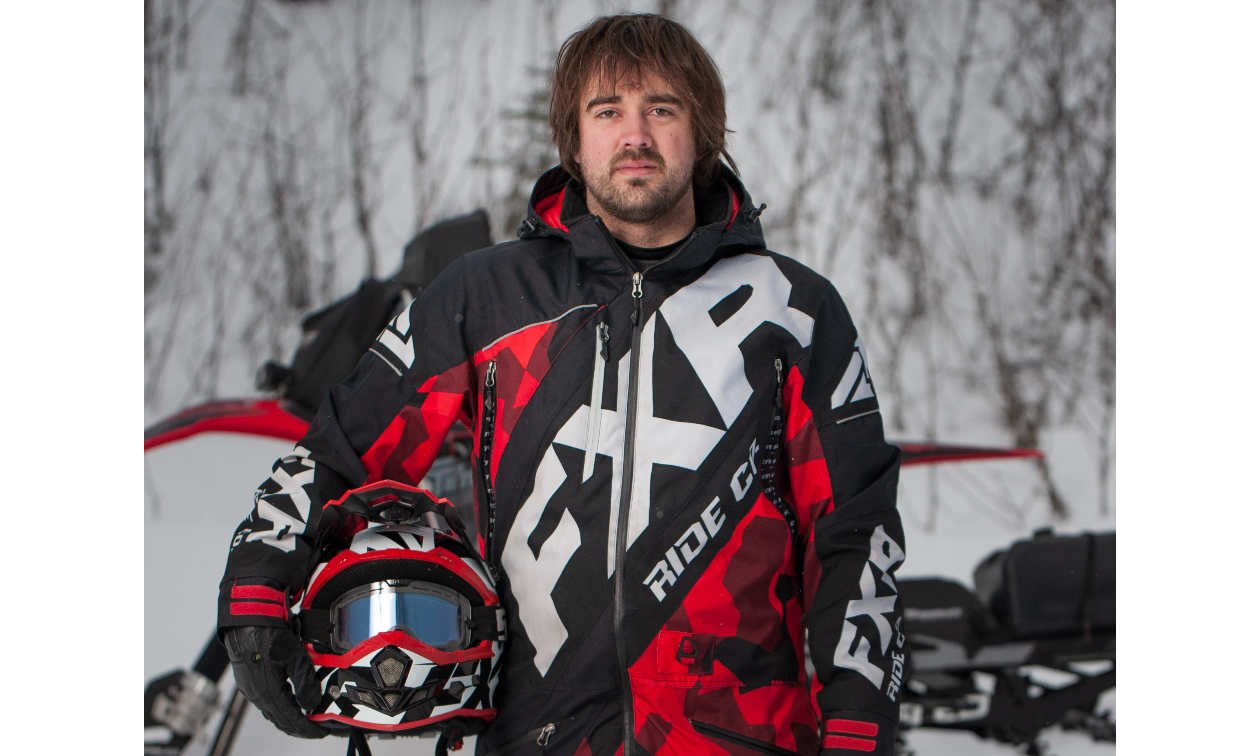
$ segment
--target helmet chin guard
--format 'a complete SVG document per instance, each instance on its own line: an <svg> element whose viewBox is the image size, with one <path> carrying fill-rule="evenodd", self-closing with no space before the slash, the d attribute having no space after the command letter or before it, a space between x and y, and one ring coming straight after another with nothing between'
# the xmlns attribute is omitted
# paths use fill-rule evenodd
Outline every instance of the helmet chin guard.
<svg viewBox="0 0 1260 756"><path fill-rule="evenodd" d="M300 614L301 634L323 686L323 698L309 718L330 727L413 735L457 725L461 735L475 733L496 715L491 701L496 685L506 623L491 571L470 540L452 504L423 490L387 480L351 491L324 508L341 520L304 592Z"/></svg>

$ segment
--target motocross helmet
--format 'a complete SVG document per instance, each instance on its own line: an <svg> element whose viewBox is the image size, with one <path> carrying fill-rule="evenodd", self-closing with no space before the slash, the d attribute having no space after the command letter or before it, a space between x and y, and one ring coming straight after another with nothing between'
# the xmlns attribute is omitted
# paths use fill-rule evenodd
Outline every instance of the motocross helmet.
<svg viewBox="0 0 1260 756"><path fill-rule="evenodd" d="M300 605L301 634L322 685L323 697L309 718L335 730L350 727L352 739L367 731L413 734L442 729L446 738L454 727L461 735L479 732L496 713L492 705L506 623L490 570L468 538L452 504L425 491L387 480L351 491L324 509L332 508L340 523L320 550L326 558L313 572Z"/></svg>

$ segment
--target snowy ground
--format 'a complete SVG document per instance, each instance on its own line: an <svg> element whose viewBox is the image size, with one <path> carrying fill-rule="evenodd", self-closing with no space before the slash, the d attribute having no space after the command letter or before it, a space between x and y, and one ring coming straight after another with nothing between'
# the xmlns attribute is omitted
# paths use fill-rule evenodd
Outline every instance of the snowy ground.
<svg viewBox="0 0 1260 756"><path fill-rule="evenodd" d="M290 448L289 444L246 436L209 434L154 450L146 455L144 670L145 680L174 668L191 666L214 626L216 591L231 534L251 505L253 488L268 474L271 461ZM942 466L936 470L939 507L929 531L932 477L924 467L904 470L900 505L907 530L908 558L902 576L946 576L970 585L973 567L987 554L1047 523L1043 509L1028 492L1034 478L1022 461ZM306 741L285 737L254 711L249 712L237 742L236 753L287 756L345 753L345 740ZM1015 749L975 738L969 734L920 730L909 734L911 746L919 756L1011 756ZM1092 742L1086 735L1053 731L1045 738L1054 756L1111 756L1116 747ZM373 754L432 754L433 739L373 741ZM1077 510L1062 530L1114 529L1114 518ZM208 743L202 742L188 752L199 756ZM1077 509L1089 509L1087 501Z"/></svg>

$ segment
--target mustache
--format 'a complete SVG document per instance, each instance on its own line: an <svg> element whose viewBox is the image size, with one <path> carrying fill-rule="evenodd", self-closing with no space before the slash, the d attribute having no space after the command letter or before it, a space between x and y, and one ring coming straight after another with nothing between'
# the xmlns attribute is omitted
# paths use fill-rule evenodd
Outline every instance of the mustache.
<svg viewBox="0 0 1260 756"><path fill-rule="evenodd" d="M615 174L617 164L627 161L644 161L649 160L657 164L661 169L665 169L665 161L662 155L651 146L640 148L624 148L618 151L610 161L609 172L610 176Z"/></svg>

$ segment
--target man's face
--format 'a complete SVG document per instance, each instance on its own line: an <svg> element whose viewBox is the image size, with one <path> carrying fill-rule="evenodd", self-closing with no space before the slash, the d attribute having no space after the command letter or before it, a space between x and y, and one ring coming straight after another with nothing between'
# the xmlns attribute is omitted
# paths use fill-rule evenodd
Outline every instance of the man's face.
<svg viewBox="0 0 1260 756"><path fill-rule="evenodd" d="M645 72L639 81L619 86L613 91L593 80L581 101L585 107L579 118L580 151L576 156L587 190L609 214L626 223L649 223L664 216L686 196L690 187L696 157L691 118L678 94L659 76Z"/></svg>

